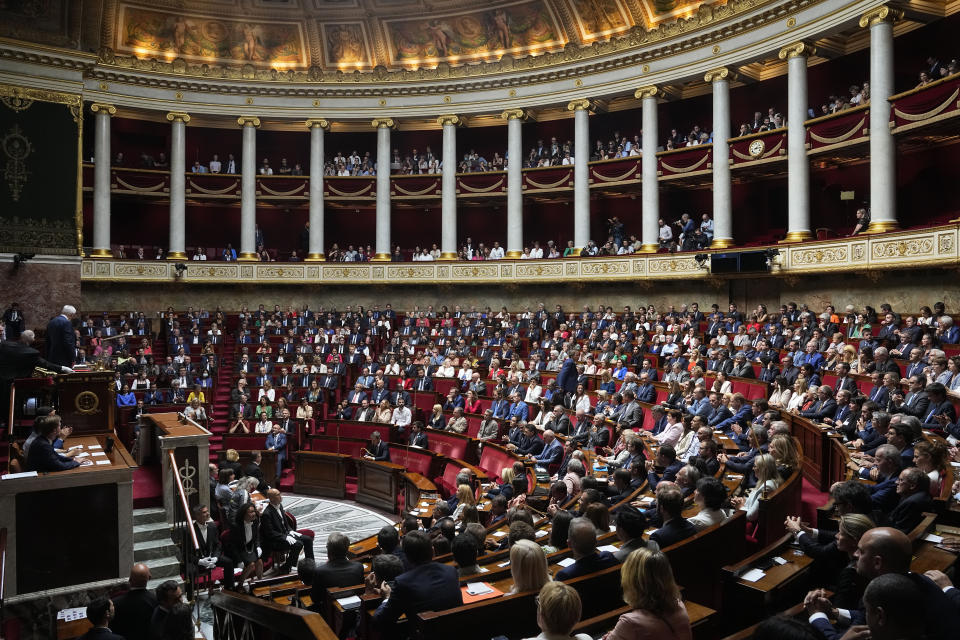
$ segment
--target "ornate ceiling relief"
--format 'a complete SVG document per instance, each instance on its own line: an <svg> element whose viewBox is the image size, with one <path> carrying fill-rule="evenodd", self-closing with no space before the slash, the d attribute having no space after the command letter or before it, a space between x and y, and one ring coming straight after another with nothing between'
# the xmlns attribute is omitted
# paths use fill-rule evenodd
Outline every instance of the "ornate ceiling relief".
<svg viewBox="0 0 960 640"><path fill-rule="evenodd" d="M118 13L118 27L115 31L114 51L133 54L139 57L155 57L169 61L179 59L192 62L251 64L258 67L270 67L275 69L304 68L308 65L303 25L300 21L275 21L238 19L190 13L157 10L123 2Z"/></svg>
<svg viewBox="0 0 960 640"><path fill-rule="evenodd" d="M73 17L79 10L79 3L68 0L0 0L0 36L31 41L54 46L79 47L79 31L73 28Z"/></svg>
<svg viewBox="0 0 960 640"><path fill-rule="evenodd" d="M371 43L364 22L355 22L329 23L319 23L318 27L323 44L323 59L325 67L334 67L340 69L371 69L374 65L374 60Z"/></svg>

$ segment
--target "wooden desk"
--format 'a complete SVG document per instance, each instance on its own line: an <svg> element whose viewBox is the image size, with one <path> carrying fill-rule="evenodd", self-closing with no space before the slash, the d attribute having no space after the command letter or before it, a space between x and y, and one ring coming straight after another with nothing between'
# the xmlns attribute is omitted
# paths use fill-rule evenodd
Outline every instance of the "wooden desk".
<svg viewBox="0 0 960 640"><path fill-rule="evenodd" d="M7 528L7 562L3 595L10 604L12 597L59 588L70 588L91 583L126 578L133 560L133 519L132 472L135 465L128 451L115 438L112 452L103 451L109 433L71 437L65 442L68 447L81 445L87 453L106 453L102 456L87 456L82 459L109 461L104 465L82 466L71 470L0 481L0 528Z"/></svg>
<svg viewBox="0 0 960 640"><path fill-rule="evenodd" d="M352 460L351 456L344 454L317 452L298 451L295 455L296 472L295 476L294 491L298 493L331 497L341 499L345 497L345 482L347 461Z"/></svg>
<svg viewBox="0 0 960 640"><path fill-rule="evenodd" d="M57 640L72 640L82 636L93 627L92 623L86 618L68 622L61 619L57 619Z"/></svg>
<svg viewBox="0 0 960 640"><path fill-rule="evenodd" d="M405 469L402 465L389 462L380 462L361 458L356 461L358 470L357 489L356 501L396 513L398 509L397 501L400 478Z"/></svg>

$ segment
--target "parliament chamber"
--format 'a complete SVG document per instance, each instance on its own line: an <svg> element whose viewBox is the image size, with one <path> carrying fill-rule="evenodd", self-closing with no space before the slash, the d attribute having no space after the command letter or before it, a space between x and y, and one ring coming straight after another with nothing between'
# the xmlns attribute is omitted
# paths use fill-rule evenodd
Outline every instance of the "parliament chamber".
<svg viewBox="0 0 960 640"><path fill-rule="evenodd" d="M947 0L315 0L0 0L0 307L0 474L0 639L438 639L947 640L960 634L960 287L960 207L951 186L960 180L960 57L951 44L960 16Z"/></svg>

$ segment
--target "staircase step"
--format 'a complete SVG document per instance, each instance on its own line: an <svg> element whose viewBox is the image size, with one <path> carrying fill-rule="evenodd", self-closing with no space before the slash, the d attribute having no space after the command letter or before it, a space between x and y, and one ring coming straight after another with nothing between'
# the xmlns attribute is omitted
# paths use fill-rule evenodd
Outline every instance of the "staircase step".
<svg viewBox="0 0 960 640"><path fill-rule="evenodd" d="M151 540L140 542L135 542L134 547L134 561L141 562L151 560L161 559L169 557L175 557L177 549L176 545L168 537L167 539Z"/></svg>
<svg viewBox="0 0 960 640"><path fill-rule="evenodd" d="M154 540L169 539L170 533L170 526L164 521L160 522L137 525L133 526L134 540L135 543L144 542Z"/></svg>
<svg viewBox="0 0 960 640"><path fill-rule="evenodd" d="M169 556L156 559L149 559L144 562L150 570L152 579L175 577L179 578L179 561L174 557Z"/></svg>
<svg viewBox="0 0 960 640"><path fill-rule="evenodd" d="M134 526L162 522L166 523L166 512L164 508L155 508L134 509L133 514L133 518Z"/></svg>
<svg viewBox="0 0 960 640"><path fill-rule="evenodd" d="M153 591L162 583L168 580L174 580L183 590L184 586L183 580L179 576L173 577L166 576L168 577L155 577L147 582L147 590Z"/></svg>

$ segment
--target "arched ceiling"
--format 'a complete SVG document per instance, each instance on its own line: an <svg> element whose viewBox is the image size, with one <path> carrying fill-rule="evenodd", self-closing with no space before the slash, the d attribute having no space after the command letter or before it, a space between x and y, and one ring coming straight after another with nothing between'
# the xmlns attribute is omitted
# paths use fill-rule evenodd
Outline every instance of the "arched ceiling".
<svg viewBox="0 0 960 640"><path fill-rule="evenodd" d="M723 0L466 0L0 0L0 36L90 51L108 49L117 54L170 62L181 58L186 64L305 70L313 67L323 71L369 70L379 66L388 70L429 68L441 63L455 65L494 61L506 56L521 58L646 31L695 15L702 5L710 9L727 3Z"/></svg>

